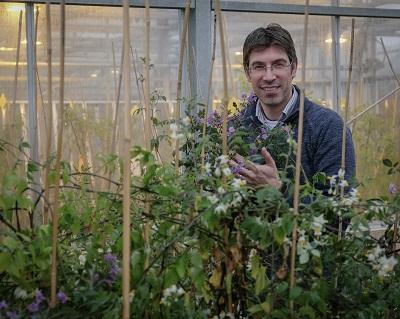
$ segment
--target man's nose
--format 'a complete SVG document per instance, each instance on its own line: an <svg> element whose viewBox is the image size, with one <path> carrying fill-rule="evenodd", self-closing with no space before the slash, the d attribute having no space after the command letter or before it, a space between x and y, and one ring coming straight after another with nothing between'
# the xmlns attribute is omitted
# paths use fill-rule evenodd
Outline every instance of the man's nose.
<svg viewBox="0 0 400 319"><path fill-rule="evenodd" d="M270 67L266 67L263 74L263 80L267 81L271 81L275 79L276 77L275 73L274 73Z"/></svg>

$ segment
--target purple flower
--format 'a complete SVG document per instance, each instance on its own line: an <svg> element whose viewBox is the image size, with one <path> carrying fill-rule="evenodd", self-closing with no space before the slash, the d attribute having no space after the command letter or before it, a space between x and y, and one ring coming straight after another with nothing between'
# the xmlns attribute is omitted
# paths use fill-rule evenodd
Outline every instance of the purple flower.
<svg viewBox="0 0 400 319"><path fill-rule="evenodd" d="M110 253L106 253L108 254L104 255L104 260L109 264L113 264L117 261L117 257L114 255Z"/></svg>
<svg viewBox="0 0 400 319"><path fill-rule="evenodd" d="M36 301L39 305L43 300L44 302L45 298L42 292L40 291L42 290L38 290L36 294Z"/></svg>
<svg viewBox="0 0 400 319"><path fill-rule="evenodd" d="M112 266L109 271L110 278L111 280L115 280L118 275L120 272L120 268L116 265L112 265Z"/></svg>
<svg viewBox="0 0 400 319"><path fill-rule="evenodd" d="M4 301L6 300L2 300L1 302L0 300L0 311L2 309L6 309L8 306L6 302Z"/></svg>
<svg viewBox="0 0 400 319"><path fill-rule="evenodd" d="M255 92L251 92L248 98L248 102L251 103L252 103L256 102L258 98L257 97L254 93Z"/></svg>
<svg viewBox="0 0 400 319"><path fill-rule="evenodd" d="M230 136L235 133L235 128L231 126L230 128L229 126L228 132L228 136Z"/></svg>
<svg viewBox="0 0 400 319"><path fill-rule="evenodd" d="M6 311L6 316L7 314L8 318L13 319L18 319L19 317L19 315L15 312L17 311L8 311L7 313Z"/></svg>
<svg viewBox="0 0 400 319"><path fill-rule="evenodd" d="M243 98L241 99L246 99L247 97L247 93L243 92L245 93L242 93L241 97Z"/></svg>
<svg viewBox="0 0 400 319"><path fill-rule="evenodd" d="M59 291L56 296L57 296L58 300L63 304L65 304L67 302L67 298L68 299L66 294L60 290Z"/></svg>
<svg viewBox="0 0 400 319"><path fill-rule="evenodd" d="M255 148L251 148L249 152L249 155L256 155L258 152L259 151Z"/></svg>
<svg viewBox="0 0 400 319"><path fill-rule="evenodd" d="M239 161L237 166L234 166L230 168L232 173L232 174L236 175L240 174L242 170L244 167L244 163L240 162Z"/></svg>
<svg viewBox="0 0 400 319"><path fill-rule="evenodd" d="M391 183L390 184L388 188L389 193L394 195L395 194L397 193L398 189L396 185L397 184Z"/></svg>
<svg viewBox="0 0 400 319"><path fill-rule="evenodd" d="M33 303L29 304L27 308L29 312L34 313L38 311L39 309L39 303L35 301L36 302L31 302Z"/></svg>

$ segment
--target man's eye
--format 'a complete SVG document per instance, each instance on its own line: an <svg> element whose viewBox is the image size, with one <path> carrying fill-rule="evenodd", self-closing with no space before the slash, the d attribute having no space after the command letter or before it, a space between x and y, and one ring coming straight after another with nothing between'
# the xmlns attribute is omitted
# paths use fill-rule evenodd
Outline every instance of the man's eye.
<svg viewBox="0 0 400 319"><path fill-rule="evenodd" d="M262 65L257 65L252 68L256 71L261 71L265 69L266 68Z"/></svg>
<svg viewBox="0 0 400 319"><path fill-rule="evenodd" d="M272 68L277 69L283 69L286 65L283 63L274 63L273 65L272 63Z"/></svg>

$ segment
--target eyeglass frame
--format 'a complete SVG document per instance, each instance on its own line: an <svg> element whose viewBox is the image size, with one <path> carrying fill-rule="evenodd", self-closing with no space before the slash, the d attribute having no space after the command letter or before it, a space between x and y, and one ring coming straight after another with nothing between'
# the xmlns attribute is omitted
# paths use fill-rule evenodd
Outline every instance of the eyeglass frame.
<svg viewBox="0 0 400 319"><path fill-rule="evenodd" d="M262 72L263 72L262 74L265 74L269 68L271 71L271 72L275 74L280 72L289 67L293 64L294 60L292 60L289 64L285 65L278 65L280 66L276 65L281 63L279 62L272 63L272 65L271 66L267 66L264 64L257 64L256 67L260 67L260 70L256 71L254 69L254 67L247 67L247 71L250 73L253 72L259 72L259 74L261 74L261 69L263 70ZM275 67L274 65L275 63Z"/></svg>

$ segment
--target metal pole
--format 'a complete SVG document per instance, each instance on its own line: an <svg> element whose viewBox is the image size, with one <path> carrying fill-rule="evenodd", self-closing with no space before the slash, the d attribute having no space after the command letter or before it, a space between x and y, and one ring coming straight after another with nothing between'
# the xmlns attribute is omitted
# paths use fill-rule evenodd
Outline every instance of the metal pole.
<svg viewBox="0 0 400 319"><path fill-rule="evenodd" d="M332 38L332 80L333 84L332 89L332 105L334 110L338 113L340 113L340 101L341 91L340 68L340 16L334 16L331 18L332 26L332 32L331 30ZM332 0L332 6L339 6L339 0Z"/></svg>
<svg viewBox="0 0 400 319"><path fill-rule="evenodd" d="M36 72L35 34L34 21L34 3L27 3L25 12L26 22L27 57L28 106L28 131L31 154L31 158L35 163L39 163L38 127L37 126L37 95ZM35 190L32 195L33 200L35 203L40 192L40 178L39 171L32 173L33 179L33 183L32 188ZM42 221L42 218L38 212L42 212L38 204L33 215L33 222L35 226L40 225Z"/></svg>

